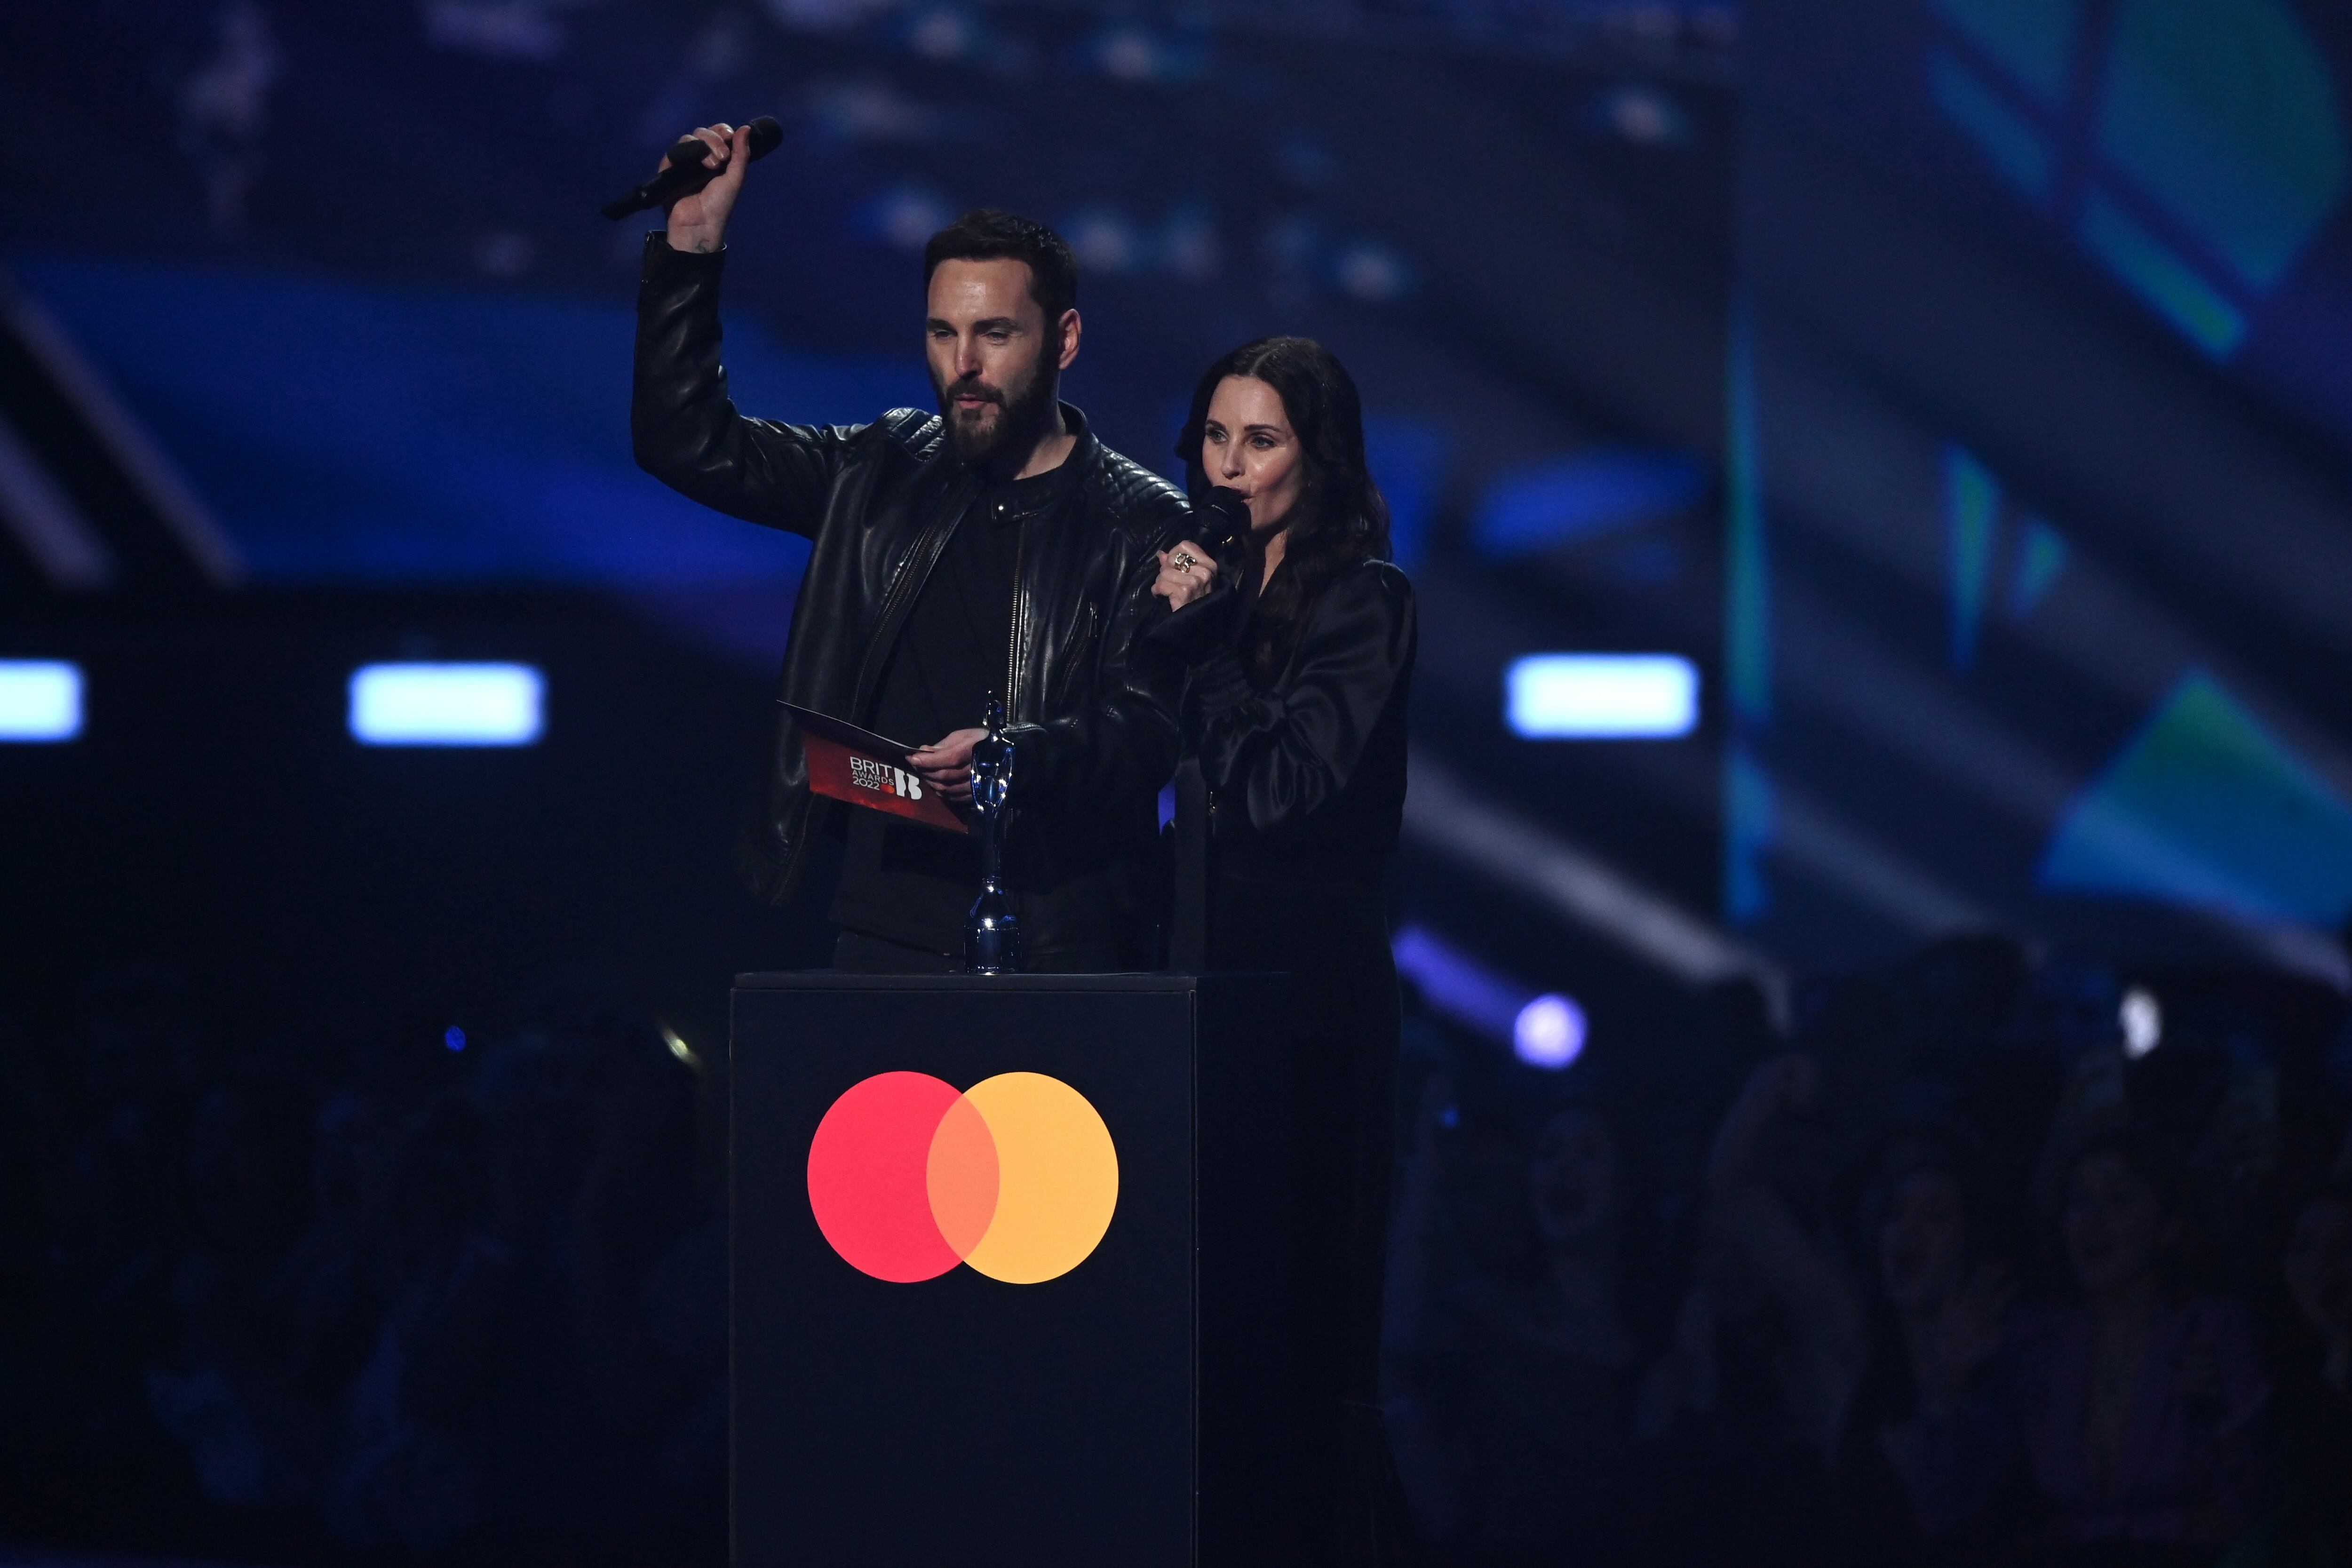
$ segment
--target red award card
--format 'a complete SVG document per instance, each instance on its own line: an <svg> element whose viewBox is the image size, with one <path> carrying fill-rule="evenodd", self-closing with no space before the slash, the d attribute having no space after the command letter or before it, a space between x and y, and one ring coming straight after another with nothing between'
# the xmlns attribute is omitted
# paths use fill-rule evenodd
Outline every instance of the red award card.
<svg viewBox="0 0 2352 1568"><path fill-rule="evenodd" d="M968 834L969 826L937 790L905 765L910 748L840 720L789 703L783 704L800 727L811 788L817 794L960 834Z"/></svg>

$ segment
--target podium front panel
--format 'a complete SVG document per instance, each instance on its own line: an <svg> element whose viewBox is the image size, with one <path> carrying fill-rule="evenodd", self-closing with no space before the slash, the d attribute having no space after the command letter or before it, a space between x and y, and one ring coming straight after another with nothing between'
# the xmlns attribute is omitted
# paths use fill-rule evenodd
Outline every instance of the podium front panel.
<svg viewBox="0 0 2352 1568"><path fill-rule="evenodd" d="M1276 1110L1286 1091L1278 982L1257 976L904 976L745 975L734 994L731 1171L734 1562L741 1568L799 1563L1192 1564L1222 1536L1269 1540L1282 1456L1265 1447L1281 1423L1284 1180ZM1087 1184L1102 1180L1104 1142L1115 1161L1115 1197L1092 1250L1052 1277L1086 1241Z"/></svg>

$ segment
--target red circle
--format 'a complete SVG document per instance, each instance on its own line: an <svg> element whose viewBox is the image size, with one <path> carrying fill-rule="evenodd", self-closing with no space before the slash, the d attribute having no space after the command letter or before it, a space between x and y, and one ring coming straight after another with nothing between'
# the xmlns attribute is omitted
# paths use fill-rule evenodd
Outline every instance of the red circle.
<svg viewBox="0 0 2352 1568"><path fill-rule="evenodd" d="M829 1243L846 1262L869 1276L894 1282L916 1282L942 1275L961 1261L935 1220L927 1184L927 1165L935 1132L961 1092L941 1079L919 1072L893 1071L868 1078L845 1091L823 1117L810 1148L807 1187L814 1216Z"/></svg>

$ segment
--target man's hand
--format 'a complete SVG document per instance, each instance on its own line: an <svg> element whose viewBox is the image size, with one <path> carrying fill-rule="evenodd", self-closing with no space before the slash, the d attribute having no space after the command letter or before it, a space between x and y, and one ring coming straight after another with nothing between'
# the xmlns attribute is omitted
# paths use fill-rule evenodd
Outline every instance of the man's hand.
<svg viewBox="0 0 2352 1568"><path fill-rule="evenodd" d="M908 763L929 784L937 789L951 803L967 804L971 800L971 763L974 745L988 733L984 729L972 728L955 731L941 740L909 752Z"/></svg>
<svg viewBox="0 0 2352 1568"><path fill-rule="evenodd" d="M668 244L676 250L707 254L720 248L727 222L740 191L750 158L751 128L721 124L697 129L692 134L710 150L705 163L722 171L698 192L681 196L668 205L667 211ZM672 165L666 154L658 168L666 170Z"/></svg>
<svg viewBox="0 0 2352 1568"><path fill-rule="evenodd" d="M1171 609L1178 609L1212 591L1219 570L1209 550L1196 542L1186 541L1178 544L1172 551L1157 552L1161 568L1150 592L1169 601Z"/></svg>

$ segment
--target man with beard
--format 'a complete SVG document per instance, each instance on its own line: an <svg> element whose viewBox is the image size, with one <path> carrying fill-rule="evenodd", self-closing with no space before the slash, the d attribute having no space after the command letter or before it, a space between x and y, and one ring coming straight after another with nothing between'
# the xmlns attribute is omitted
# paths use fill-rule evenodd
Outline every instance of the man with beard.
<svg viewBox="0 0 2352 1568"><path fill-rule="evenodd" d="M1129 663L1159 559L1189 509L1179 490L1100 443L1057 388L1081 342L1075 257L1050 229L997 211L969 212L926 246L927 355L940 415L898 408L858 427L777 425L737 413L719 363L721 237L749 163L748 127L698 130L719 174L668 207L667 231L647 236L642 272L632 425L638 463L686 496L740 518L802 534L813 541L782 668L782 700L919 745L909 765L951 801L969 800L971 752L990 697L1003 700L1016 755L1006 875L1022 924L1024 968L1073 972L1139 967L1148 959L1150 904L1141 883L1157 827L1155 795L1173 767L1175 723ZM843 868L830 916L840 928L835 967L868 973L942 973L960 968L965 915L980 886L975 841L811 796L800 735L787 714L774 745L768 808L755 836L754 880L777 901L793 895L819 832L843 837Z"/></svg>

